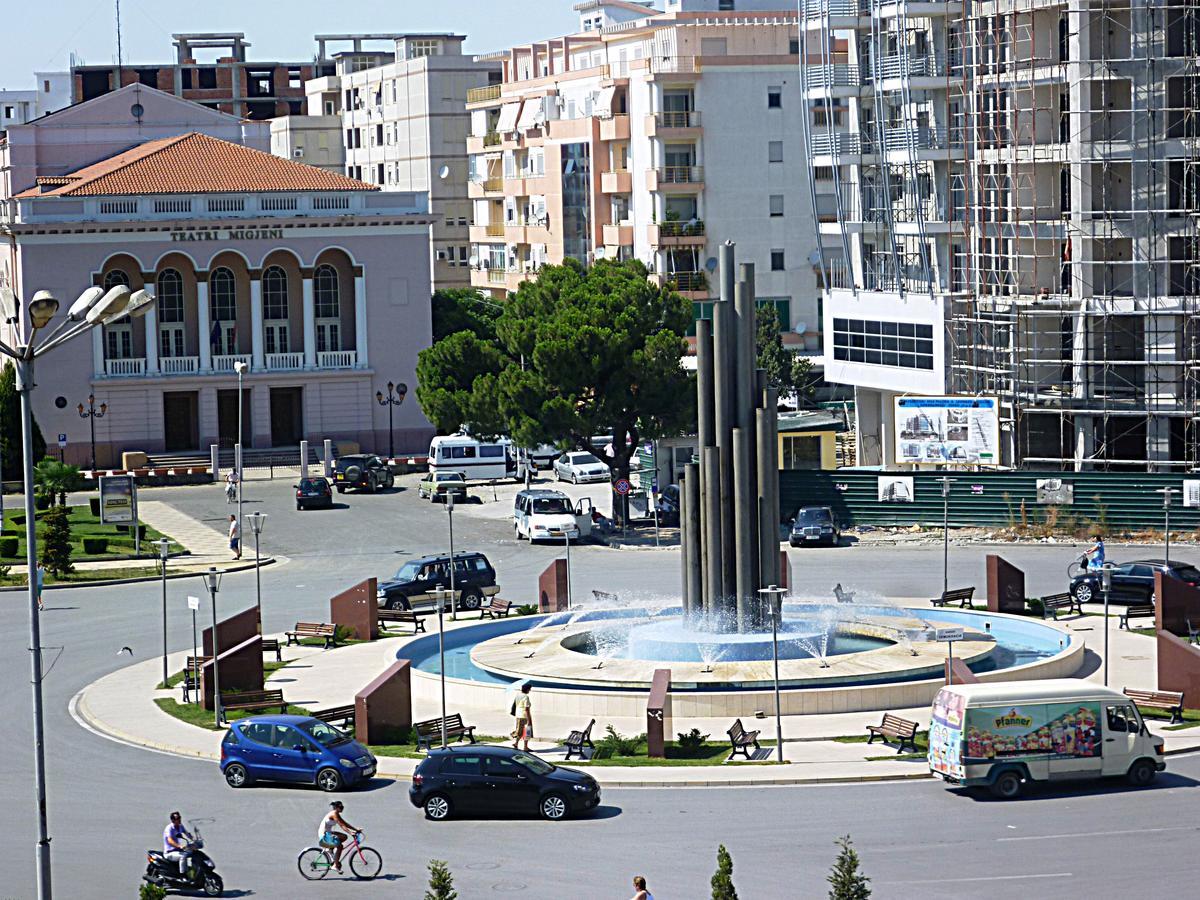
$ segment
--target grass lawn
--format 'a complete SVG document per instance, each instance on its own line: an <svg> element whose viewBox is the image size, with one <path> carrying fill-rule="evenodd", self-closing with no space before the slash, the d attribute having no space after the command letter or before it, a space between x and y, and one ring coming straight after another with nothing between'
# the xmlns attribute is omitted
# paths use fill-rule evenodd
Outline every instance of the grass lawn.
<svg viewBox="0 0 1200 900"><path fill-rule="evenodd" d="M403 743L380 745L369 745L369 749L377 756L383 756L404 758L423 759L427 755L423 749L418 749L415 739L415 734L410 731L411 741ZM510 740L499 736L481 735L476 735L477 742L483 744L498 744ZM449 741L448 746L469 746L469 742L459 742Z"/></svg>
<svg viewBox="0 0 1200 900"><path fill-rule="evenodd" d="M270 676L280 669L289 665L291 661L272 661L263 663L264 676L264 680L268 679ZM165 685L161 682L157 685L157 689L172 689L178 686L184 679L185 671L181 670L169 678Z"/></svg>
<svg viewBox="0 0 1200 900"><path fill-rule="evenodd" d="M1183 713L1184 723L1166 726L1166 730L1176 731L1200 726L1200 710L1184 708ZM1152 708L1138 707L1144 719L1162 721L1169 721L1172 715L1169 711Z"/></svg>
<svg viewBox="0 0 1200 900"><path fill-rule="evenodd" d="M60 578L47 573L45 579L46 587L58 584L70 584L138 578L156 577L160 574L157 567L129 568L121 567L95 570L79 570ZM24 574L0 575L0 587L23 586L28 583Z"/></svg>
<svg viewBox="0 0 1200 900"><path fill-rule="evenodd" d="M926 757L928 752L928 731L917 731L915 738L916 752L892 753L886 755L872 756L865 758L869 761L888 760L920 759ZM867 744L870 737L869 733L861 735L851 735L835 737L833 740L840 743L854 743ZM878 737L872 746L878 746L882 749L896 746L895 742L883 745Z"/></svg>
<svg viewBox="0 0 1200 900"><path fill-rule="evenodd" d="M204 728L211 731L224 731L224 726L217 728L213 711L204 709L200 704L182 704L172 698L156 698L154 702L165 712L186 723ZM262 711L228 710L225 715L227 722L251 716L272 712L273 710ZM308 716L308 709L288 705L287 714Z"/></svg>

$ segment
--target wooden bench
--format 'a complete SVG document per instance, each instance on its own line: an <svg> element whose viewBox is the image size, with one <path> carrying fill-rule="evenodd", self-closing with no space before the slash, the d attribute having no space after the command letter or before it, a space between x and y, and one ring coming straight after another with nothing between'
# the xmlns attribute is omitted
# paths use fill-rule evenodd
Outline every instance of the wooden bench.
<svg viewBox="0 0 1200 900"><path fill-rule="evenodd" d="M345 727L353 728L356 708L354 703L347 705L327 708L310 712L310 716L331 724L339 724Z"/></svg>
<svg viewBox="0 0 1200 900"><path fill-rule="evenodd" d="M1125 611L1119 614L1119 629L1124 629L1129 630L1129 619L1135 619L1148 618L1155 619L1155 606L1146 604L1128 606Z"/></svg>
<svg viewBox="0 0 1200 900"><path fill-rule="evenodd" d="M870 735L867 744L872 744L876 737L882 737L885 744L891 739L899 742L897 753L902 753L907 744L916 753L915 739L918 723L889 713L885 713L879 726L868 725L867 729Z"/></svg>
<svg viewBox="0 0 1200 900"><path fill-rule="evenodd" d="M433 719L414 723L418 748L428 750L434 742L440 742L442 733L442 721L441 717ZM468 739L472 744L477 743L474 734L475 726L464 726L460 713L456 713L445 717L445 731L447 741Z"/></svg>
<svg viewBox="0 0 1200 900"><path fill-rule="evenodd" d="M1170 712L1172 716L1170 724L1183 723L1183 708L1184 692L1138 690L1125 688L1124 693L1140 707L1146 707L1162 709Z"/></svg>
<svg viewBox="0 0 1200 900"><path fill-rule="evenodd" d="M567 750L566 759L570 760L573 753L577 753L582 760L584 757L583 747L585 744L590 748L594 749L594 745L590 737L595 721L594 717L583 731L573 730L569 735L565 742Z"/></svg>
<svg viewBox="0 0 1200 900"><path fill-rule="evenodd" d="M493 596L484 604L480 608L480 619L487 618L495 619L502 618L506 618L510 611L512 605L511 601L503 600L497 596Z"/></svg>
<svg viewBox="0 0 1200 900"><path fill-rule="evenodd" d="M201 656L197 657L187 656L183 673L183 678L180 684L182 690L184 703L191 703L190 696L192 691L198 692L200 688L200 671L203 665L210 660L211 656Z"/></svg>
<svg viewBox="0 0 1200 900"><path fill-rule="evenodd" d="M1058 610L1074 611L1083 616L1081 604L1071 593L1065 592L1044 596L1040 599L1043 609L1043 619L1052 618L1057 621Z"/></svg>
<svg viewBox="0 0 1200 900"><path fill-rule="evenodd" d="M325 650L336 645L336 629L334 625L325 623L297 622L292 631L285 632L288 645L297 644L304 638L323 638Z"/></svg>
<svg viewBox="0 0 1200 900"><path fill-rule="evenodd" d="M743 754L748 761L750 758L749 749L752 745L757 752L761 748L758 739L759 731L747 732L744 728L741 720L739 717L727 732L731 742L732 750L729 761L739 752Z"/></svg>
<svg viewBox="0 0 1200 900"><path fill-rule="evenodd" d="M261 642L262 646L262 652L266 653L275 652L277 662L282 662L281 650L281 646L278 639L268 638L263 638Z"/></svg>
<svg viewBox="0 0 1200 900"><path fill-rule="evenodd" d="M936 607L945 607L948 605L957 603L960 608L973 608L973 595L975 588L973 586L966 588L962 588L944 591L939 597L931 599L931 603Z"/></svg>
<svg viewBox="0 0 1200 900"><path fill-rule="evenodd" d="M379 626L383 628L388 623L408 624L413 627L413 634L426 631L425 621L414 612L410 610L379 609L377 614Z"/></svg>
<svg viewBox="0 0 1200 900"><path fill-rule="evenodd" d="M260 710L278 708L281 714L286 712L287 705L283 698L283 692L280 688L275 690L249 691L226 695L222 694L220 698L220 704L223 719L226 711L233 710Z"/></svg>

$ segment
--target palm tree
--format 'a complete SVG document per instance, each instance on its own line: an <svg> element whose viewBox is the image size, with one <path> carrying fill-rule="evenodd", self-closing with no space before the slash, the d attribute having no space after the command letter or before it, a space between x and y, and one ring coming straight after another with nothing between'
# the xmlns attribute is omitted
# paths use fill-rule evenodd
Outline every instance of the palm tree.
<svg viewBox="0 0 1200 900"><path fill-rule="evenodd" d="M81 488L83 481L79 468L73 465L68 465L47 456L35 466L35 489L38 494L49 499L52 506L57 496L60 505L66 507L68 494Z"/></svg>

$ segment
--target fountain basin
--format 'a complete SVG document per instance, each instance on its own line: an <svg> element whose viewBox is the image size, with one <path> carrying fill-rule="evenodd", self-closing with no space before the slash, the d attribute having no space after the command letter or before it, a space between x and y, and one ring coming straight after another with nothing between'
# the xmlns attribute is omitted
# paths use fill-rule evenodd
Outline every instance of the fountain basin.
<svg viewBox="0 0 1200 900"><path fill-rule="evenodd" d="M678 618L620 629L595 629L573 635L563 641L563 646L575 651L602 657L670 662L719 663L769 660L773 658L772 637L771 633L718 633L690 628ZM840 639L836 632L827 634L823 624L809 620L784 620L778 635L778 655L781 660L801 659L878 649L889 645L887 641L869 638Z"/></svg>

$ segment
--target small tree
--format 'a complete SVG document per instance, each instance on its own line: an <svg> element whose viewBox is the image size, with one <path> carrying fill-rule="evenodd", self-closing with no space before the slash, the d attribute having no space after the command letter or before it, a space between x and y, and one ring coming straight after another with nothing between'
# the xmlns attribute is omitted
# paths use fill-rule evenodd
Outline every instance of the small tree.
<svg viewBox="0 0 1200 900"><path fill-rule="evenodd" d="M35 485L38 494L49 498L51 505L58 498L59 505L66 506L68 494L82 488L82 474L77 466L62 463L51 457L46 457L35 466Z"/></svg>
<svg viewBox="0 0 1200 900"><path fill-rule="evenodd" d="M23 468L22 435L19 395L16 390L16 367L7 360L0 364L0 469L9 480L19 478ZM32 431L33 459L40 459L46 454L46 444L35 417Z"/></svg>
<svg viewBox="0 0 1200 900"><path fill-rule="evenodd" d="M817 379L813 371L814 366L811 360L785 348L782 339L781 324L774 304L766 304L758 307L756 314L756 344L757 366L765 371L769 382L779 393L781 399L795 393L798 407L802 408L813 401Z"/></svg>
<svg viewBox="0 0 1200 900"><path fill-rule="evenodd" d="M65 506L54 506L42 515L44 527L42 538L42 562L51 574L60 577L73 571L71 559L71 535L68 510Z"/></svg>
<svg viewBox="0 0 1200 900"><path fill-rule="evenodd" d="M424 894L423 900L457 900L458 894L453 888L453 879L446 862L441 860L434 859L429 861L428 868L430 875L429 888Z"/></svg>
<svg viewBox="0 0 1200 900"><path fill-rule="evenodd" d="M732 881L733 866L731 856L723 844L718 847L717 855L718 867L711 880L712 894L712 900L737 900L738 896Z"/></svg>
<svg viewBox="0 0 1200 900"><path fill-rule="evenodd" d="M866 900L870 897L869 878L859 872L859 861L858 854L853 848L850 836L846 835L834 841L840 848L839 854L832 870L827 879L831 886L829 893L829 900Z"/></svg>
<svg viewBox="0 0 1200 900"><path fill-rule="evenodd" d="M160 886L147 883L142 883L139 888L139 900L164 900L167 894L166 889Z"/></svg>

